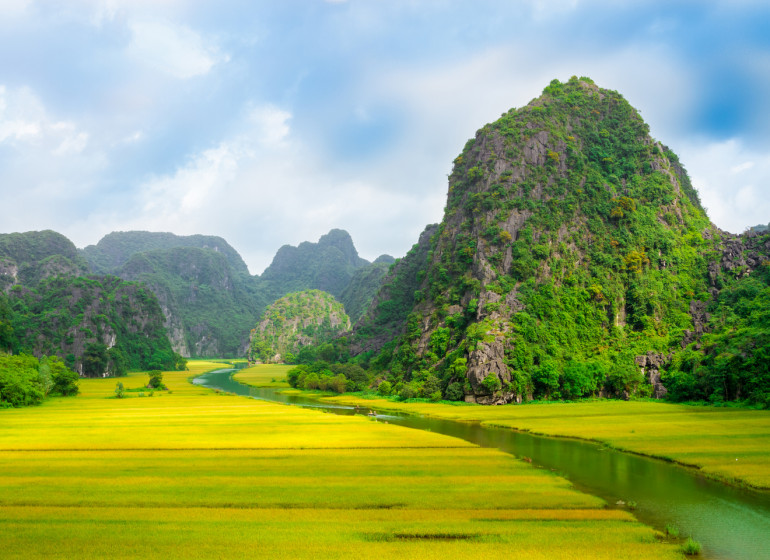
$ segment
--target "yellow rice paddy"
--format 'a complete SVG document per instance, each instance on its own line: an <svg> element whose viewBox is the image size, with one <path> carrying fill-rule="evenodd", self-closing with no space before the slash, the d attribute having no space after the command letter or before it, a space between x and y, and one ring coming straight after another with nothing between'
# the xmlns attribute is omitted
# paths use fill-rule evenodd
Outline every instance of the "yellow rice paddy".
<svg viewBox="0 0 770 560"><path fill-rule="evenodd" d="M575 491L564 479L498 452L434 433L412 430L360 417L345 417L220 394L187 383L188 372L163 374L171 393L127 391L125 399L114 398L115 380L83 380L78 398L54 399L39 407L0 411L0 547L4 558L393 558L565 558L680 558L677 545L659 542L654 530L638 523L629 512L607 509L600 499ZM139 373L120 380L128 389L140 389L148 377ZM218 366L192 362L198 373Z"/></svg>

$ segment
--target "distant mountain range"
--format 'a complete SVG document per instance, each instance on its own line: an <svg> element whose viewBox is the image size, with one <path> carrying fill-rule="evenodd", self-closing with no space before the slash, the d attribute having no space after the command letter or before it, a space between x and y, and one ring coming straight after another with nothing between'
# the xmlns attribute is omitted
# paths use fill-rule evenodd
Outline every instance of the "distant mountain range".
<svg viewBox="0 0 770 560"><path fill-rule="evenodd" d="M312 289L322 290L335 296L351 310L349 314L354 321L363 314L393 258L383 254L373 264L359 257L350 235L342 230L334 229L314 243L306 242L296 247L288 245L281 247L264 274L252 276L238 252L221 237L199 235L183 236L167 233L138 231L109 233L96 244L78 251L69 239L53 231L0 234L0 286L9 302L19 308L22 295L29 300L31 291L47 290L51 279L89 277L91 282L104 283L107 276L116 276L125 282L119 284L139 291L145 285L152 296L148 303L159 308L171 347L166 350L187 357L222 357L247 355L250 333L269 304L288 293ZM111 334L96 336L93 325L67 328L77 330L72 336L61 333L51 336L44 335L44 311L37 325L30 319L23 325L24 335L17 329L18 346L40 353L44 346L48 352L74 356L79 365L86 344L98 342L111 347ZM64 306L60 313L79 317L81 310Z"/></svg>

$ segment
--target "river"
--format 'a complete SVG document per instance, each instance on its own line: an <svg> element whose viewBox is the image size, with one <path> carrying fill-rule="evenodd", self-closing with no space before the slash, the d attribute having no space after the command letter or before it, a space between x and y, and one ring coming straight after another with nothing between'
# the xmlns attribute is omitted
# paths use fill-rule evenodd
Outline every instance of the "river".
<svg viewBox="0 0 770 560"><path fill-rule="evenodd" d="M484 447L493 447L518 457L529 457L534 465L554 471L570 480L577 489L604 498L612 507L625 507L635 501L634 514L642 521L661 530L667 525L676 526L683 537L690 536L703 545L702 557L717 560L770 560L770 493L729 486L703 477L694 470L663 461L616 451L597 444L568 439L536 436L507 429L489 428L479 424L412 416L378 413L376 419L412 428L427 430L459 438ZM193 380L196 384L258 399L285 404L316 408L343 415L368 414L367 409L327 404L305 396L284 395L275 389L249 387L232 380L233 369L224 369L201 375ZM617 505L620 500L627 505Z"/></svg>

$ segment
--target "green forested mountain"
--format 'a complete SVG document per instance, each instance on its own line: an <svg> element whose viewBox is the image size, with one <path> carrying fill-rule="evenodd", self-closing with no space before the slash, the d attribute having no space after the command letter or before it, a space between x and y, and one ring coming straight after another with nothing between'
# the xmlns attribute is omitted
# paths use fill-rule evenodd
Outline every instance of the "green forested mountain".
<svg viewBox="0 0 770 560"><path fill-rule="evenodd" d="M259 322L251 332L250 351L250 359L266 362L283 361L293 362L295 357L300 356L303 348L319 346L350 329L350 321L345 312L343 305L330 294L319 290L307 290L287 294L268 306Z"/></svg>
<svg viewBox="0 0 770 560"><path fill-rule="evenodd" d="M88 274L88 264L79 254L73 243L66 237L52 230L21 233L0 234L0 289L7 289L10 285L18 283L31 286L36 285L42 280L51 276L64 275L74 276Z"/></svg>
<svg viewBox="0 0 770 560"><path fill-rule="evenodd" d="M70 241L58 234L47 231L0 235L4 266L0 272L0 352L27 352L37 356L56 355L62 358L68 367L86 376L119 375L127 370L151 367L175 368L176 360L163 327L163 315L153 294L140 285L123 281L115 277L85 277L85 264Z"/></svg>
<svg viewBox="0 0 770 560"><path fill-rule="evenodd" d="M159 300L165 319L165 326L175 352L187 357L219 357L244 355L248 345L248 334L267 302L258 289L255 281L239 253L220 237L199 235L179 236L171 233L132 231L109 233L95 245L86 247L82 252L88 260L93 272L112 273L124 279L145 283Z"/></svg>
<svg viewBox="0 0 770 560"><path fill-rule="evenodd" d="M263 273L260 278L261 289L274 299L286 293L310 289L318 289L339 297L348 285L356 270L370 264L364 259L360 258L348 233L344 230L334 229L327 234L321 237L317 243L304 242L295 247L286 244L278 250L271 264Z"/></svg>
<svg viewBox="0 0 770 560"><path fill-rule="evenodd" d="M134 254L119 270L120 276L125 279L143 282L157 297L166 318L166 327L175 351L185 356L208 356L217 357L245 355L249 332L266 303L252 277L237 270L222 252L207 249L190 247L178 247L169 249L153 250Z"/></svg>
<svg viewBox="0 0 770 560"><path fill-rule="evenodd" d="M572 78L566 84L553 80L540 97L479 130L455 160L443 220L428 241L424 239L394 267L373 304L352 335L350 352L386 373L392 386L438 385L445 396L485 403L508 402L531 398L572 398L591 395L665 394L668 386L674 398L745 399L764 403L770 395L768 319L767 313L769 236L752 233L740 237L720 231L709 221L679 159L665 146L650 137L647 125L619 93L598 88L591 80Z"/></svg>
<svg viewBox="0 0 770 560"><path fill-rule="evenodd" d="M118 274L123 265L128 262L133 255L150 251L187 247L206 249L220 253L226 258L232 269L238 273L248 274L248 268L239 254L222 237L201 235L179 236L172 233L162 232L131 231L127 232L113 232L103 237L97 244L85 247L81 252L87 261L93 273L98 274Z"/></svg>
<svg viewBox="0 0 770 560"><path fill-rule="evenodd" d="M305 242L296 247L287 245L281 248L262 276L251 276L240 255L222 238L211 236L178 236L168 233L138 232L113 232L94 245L85 248L82 253L88 260L93 272L112 273L124 279L143 282L157 296L165 317L165 323L174 351L184 356L217 357L244 355L248 350L249 331L257 322L267 305L289 292L311 289L323 289L340 296L345 291L347 302L360 314L378 288L378 278L389 258L383 255L381 263L373 264L359 257L348 233L342 230L332 230L316 243ZM350 287L351 282L358 271L368 271Z"/></svg>

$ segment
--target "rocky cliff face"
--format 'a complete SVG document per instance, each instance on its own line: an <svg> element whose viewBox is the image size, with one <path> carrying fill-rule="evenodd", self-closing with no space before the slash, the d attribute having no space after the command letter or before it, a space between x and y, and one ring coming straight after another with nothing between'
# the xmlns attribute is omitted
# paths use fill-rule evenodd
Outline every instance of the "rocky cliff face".
<svg viewBox="0 0 770 560"><path fill-rule="evenodd" d="M355 329L352 351L381 350L376 362L387 365L396 383L437 375L445 391L462 384L466 400L489 404L516 401L532 397L571 398L593 394L627 396L634 393L663 395L659 376L673 349L686 347L702 335L710 319L706 310L718 290L721 276L749 273L767 260L766 238L726 235L710 223L681 164L670 150L649 136L647 125L618 93L601 89L587 79L572 78L568 83L552 82L540 98L480 129L453 164L444 218L432 236L424 263L411 275L414 300L397 328L384 329L373 308ZM374 301L381 310L394 288L392 280ZM394 287L403 291L408 281Z"/></svg>
<svg viewBox="0 0 770 560"><path fill-rule="evenodd" d="M13 352L30 352L37 356L57 355L64 359L68 366L82 375L122 375L129 368L137 369L153 365L169 369L175 368L175 360L163 326L163 317L155 297L143 287L114 277L87 276L87 265L67 237L50 231L0 235L0 303L7 317L3 318L4 327L10 327L3 336Z"/></svg>

